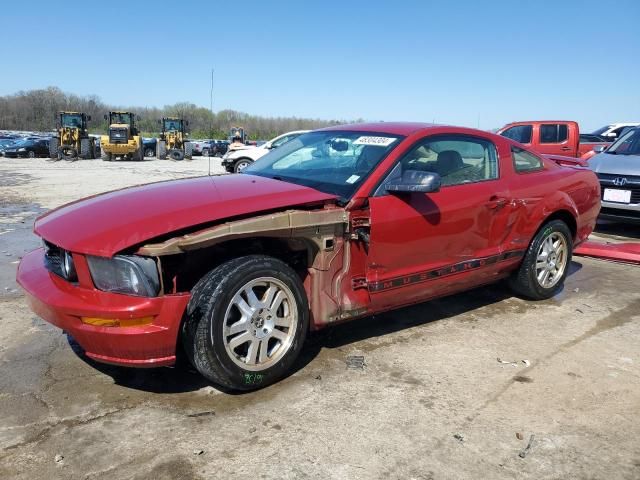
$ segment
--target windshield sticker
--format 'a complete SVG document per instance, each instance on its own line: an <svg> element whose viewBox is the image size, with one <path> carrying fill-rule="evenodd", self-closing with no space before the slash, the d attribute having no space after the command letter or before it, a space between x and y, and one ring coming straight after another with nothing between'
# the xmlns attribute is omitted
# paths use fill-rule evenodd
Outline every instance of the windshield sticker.
<svg viewBox="0 0 640 480"><path fill-rule="evenodd" d="M356 182L360 177L359 175L351 175L346 181L346 183L352 184Z"/></svg>
<svg viewBox="0 0 640 480"><path fill-rule="evenodd" d="M384 137L374 136L361 136L352 143L355 145L368 145L375 146L386 147L393 143L397 138Z"/></svg>

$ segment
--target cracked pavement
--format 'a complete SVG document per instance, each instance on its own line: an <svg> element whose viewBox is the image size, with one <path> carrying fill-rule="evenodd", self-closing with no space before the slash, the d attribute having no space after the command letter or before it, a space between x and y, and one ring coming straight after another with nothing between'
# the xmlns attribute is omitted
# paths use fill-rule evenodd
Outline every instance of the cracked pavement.
<svg viewBox="0 0 640 480"><path fill-rule="evenodd" d="M321 478L476 479L549 478L640 479L640 348L640 320L639 267L575 257L564 292L546 302L528 302L515 297L500 284L332 328L309 339L295 373L280 383L251 394L233 395L216 390L189 368L127 369L98 364L84 357L76 342L31 313L13 280L18 257L39 244L30 227L38 213L79 197L127 185L206 173L206 159L175 163L155 161L105 165L100 161L50 164L42 160L0 160L0 426L0 479L98 479ZM606 227L603 234L639 238L639 227ZM346 368L347 356L365 356L363 369ZM525 458L519 457L533 433L536 439Z"/></svg>

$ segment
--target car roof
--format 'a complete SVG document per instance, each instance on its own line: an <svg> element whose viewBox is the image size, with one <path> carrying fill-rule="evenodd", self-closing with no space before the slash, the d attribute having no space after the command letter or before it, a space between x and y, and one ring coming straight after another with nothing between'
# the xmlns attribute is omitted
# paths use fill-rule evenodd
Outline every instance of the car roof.
<svg viewBox="0 0 640 480"><path fill-rule="evenodd" d="M322 129L322 130L337 131L354 131L373 132L408 136L418 131L431 128L442 127L443 125L415 122L375 122L371 123L348 124L333 126Z"/></svg>

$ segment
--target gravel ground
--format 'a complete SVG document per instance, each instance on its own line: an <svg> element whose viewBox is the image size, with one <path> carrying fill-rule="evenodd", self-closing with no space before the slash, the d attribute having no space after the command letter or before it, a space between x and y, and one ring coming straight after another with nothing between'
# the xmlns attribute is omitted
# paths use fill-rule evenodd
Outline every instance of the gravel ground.
<svg viewBox="0 0 640 480"><path fill-rule="evenodd" d="M512 296L506 288L496 285L332 328L309 339L295 373L284 381L257 392L235 396L218 391L193 372L183 368L136 370L99 365L85 358L71 338L31 314L13 279L18 258L39 244L31 229L36 214L81 197L134 184L206 174L209 166L206 157L182 162L158 161L108 163L92 161L50 163L43 159L13 160L1 158L0 163L0 459L0 478L41 479L308 478L489 479L636 479L640 478L640 348L639 267L575 257L564 291L551 300L533 303ZM606 225L597 236L615 241L640 237L639 228ZM358 354L365 358L362 368L347 368L347 358ZM223 173L218 160L212 160L212 173Z"/></svg>

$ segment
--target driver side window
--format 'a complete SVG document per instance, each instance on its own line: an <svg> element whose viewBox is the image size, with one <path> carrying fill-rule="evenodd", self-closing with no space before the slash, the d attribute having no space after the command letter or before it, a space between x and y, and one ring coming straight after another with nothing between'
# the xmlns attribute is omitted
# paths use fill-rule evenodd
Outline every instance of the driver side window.
<svg viewBox="0 0 640 480"><path fill-rule="evenodd" d="M479 138L461 135L446 135L448 136L427 137L414 146L399 162L389 175L383 184L402 177L403 171L412 170L435 173L440 176L442 187L466 184L497 179L499 175L498 170L498 159L495 146L492 142ZM382 193L379 189L376 194Z"/></svg>

